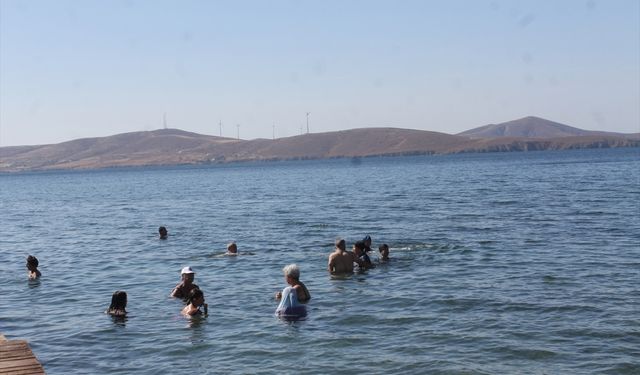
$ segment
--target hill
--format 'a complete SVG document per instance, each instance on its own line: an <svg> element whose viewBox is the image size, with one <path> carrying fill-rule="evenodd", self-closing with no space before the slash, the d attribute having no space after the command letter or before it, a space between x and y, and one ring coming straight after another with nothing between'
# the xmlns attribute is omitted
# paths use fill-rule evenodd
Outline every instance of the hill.
<svg viewBox="0 0 640 375"><path fill-rule="evenodd" d="M455 135L428 131L392 128L370 128L302 135L272 140L265 139L241 140L199 134L173 129L126 133L107 137L79 139L52 145L7 147L0 148L0 172L60 169L83 169L130 166L197 164L248 161L310 159L396 155L439 154L473 152L497 152L551 150L583 148L640 147L640 136L601 132L591 132L532 117L502 124L491 133L484 127ZM552 137L542 137L547 134L556 134ZM503 134L518 134L518 136L508 136ZM481 137L476 134L490 134Z"/></svg>
<svg viewBox="0 0 640 375"><path fill-rule="evenodd" d="M625 136L625 134L596 131L590 131L577 128L533 116L529 116L523 118L498 124L492 124L468 130L457 135L475 138L523 137L524 138L553 138L596 135L601 136Z"/></svg>

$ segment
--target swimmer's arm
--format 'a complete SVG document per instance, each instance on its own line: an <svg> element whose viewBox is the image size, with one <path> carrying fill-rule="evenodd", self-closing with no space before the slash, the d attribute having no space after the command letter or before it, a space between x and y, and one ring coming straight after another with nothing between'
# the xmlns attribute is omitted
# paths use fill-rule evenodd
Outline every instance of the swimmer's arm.
<svg viewBox="0 0 640 375"><path fill-rule="evenodd" d="M335 265L334 263L335 257L331 254L328 261L328 271L331 273L333 273L334 268L335 270Z"/></svg>
<svg viewBox="0 0 640 375"><path fill-rule="evenodd" d="M170 295L170 297L181 298L183 297L182 288L182 284L178 284L172 291Z"/></svg>

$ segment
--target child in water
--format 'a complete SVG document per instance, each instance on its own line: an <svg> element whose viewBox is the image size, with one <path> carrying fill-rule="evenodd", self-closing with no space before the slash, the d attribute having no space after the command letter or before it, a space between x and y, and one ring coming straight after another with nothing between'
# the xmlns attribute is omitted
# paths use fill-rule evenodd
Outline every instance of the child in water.
<svg viewBox="0 0 640 375"><path fill-rule="evenodd" d="M189 303L182 310L182 314L187 316L204 315L208 315L208 306L205 302L204 293L199 289L193 289L189 294L187 302ZM200 310L200 307L203 307L204 312Z"/></svg>
<svg viewBox="0 0 640 375"><path fill-rule="evenodd" d="M127 311L126 313L127 296L126 292L122 291L117 291L113 293L111 303L109 307L106 312L108 314L115 317L122 317L126 316Z"/></svg>
<svg viewBox="0 0 640 375"><path fill-rule="evenodd" d="M29 255L27 258L26 266L28 270L29 271L28 276L30 280L34 280L40 277L41 277L41 273L37 268L39 264L38 260L35 256Z"/></svg>
<svg viewBox="0 0 640 375"><path fill-rule="evenodd" d="M383 244L379 246L379 251L381 256L380 261L388 261L389 259L389 247L387 244Z"/></svg>

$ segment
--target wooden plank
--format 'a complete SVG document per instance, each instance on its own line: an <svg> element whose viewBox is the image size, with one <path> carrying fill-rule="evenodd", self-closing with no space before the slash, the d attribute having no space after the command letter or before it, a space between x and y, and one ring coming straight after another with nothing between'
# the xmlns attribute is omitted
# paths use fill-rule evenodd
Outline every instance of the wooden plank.
<svg viewBox="0 0 640 375"><path fill-rule="evenodd" d="M0 340L0 375L41 375L45 374L43 367L38 361L28 344L28 342L24 340L8 340Z"/></svg>

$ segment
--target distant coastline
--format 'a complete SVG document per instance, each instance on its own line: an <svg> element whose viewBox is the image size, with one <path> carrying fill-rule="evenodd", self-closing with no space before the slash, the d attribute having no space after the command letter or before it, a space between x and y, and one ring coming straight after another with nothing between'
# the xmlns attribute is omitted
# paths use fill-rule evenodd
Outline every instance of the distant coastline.
<svg viewBox="0 0 640 375"><path fill-rule="evenodd" d="M261 161L272 161L393 156L434 155L439 154L502 152L519 152L553 150L630 147L640 147L640 133L628 134L583 130L535 117L524 118L500 124L491 124L454 135L420 130L389 128L366 128L324 133L315 133L271 140L264 139L242 140L198 134L175 129L164 129L152 131L127 133L107 137L79 139L52 145L0 147L0 172L9 172L153 166L169 166Z"/></svg>

